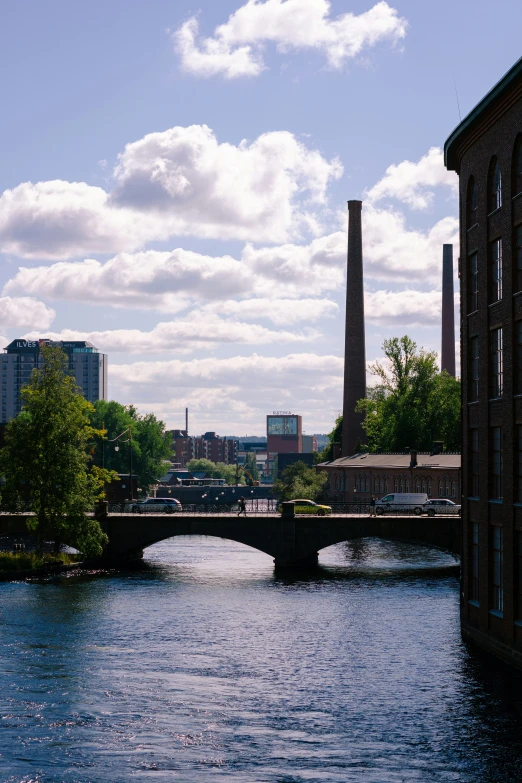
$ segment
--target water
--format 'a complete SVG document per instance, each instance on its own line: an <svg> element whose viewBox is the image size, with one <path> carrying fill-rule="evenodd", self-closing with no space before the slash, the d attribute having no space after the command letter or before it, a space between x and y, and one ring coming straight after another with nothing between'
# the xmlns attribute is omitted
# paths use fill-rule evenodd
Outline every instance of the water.
<svg viewBox="0 0 522 783"><path fill-rule="evenodd" d="M335 546L321 553L322 570L315 577L276 577L269 557L230 541L186 538L164 542L148 550L146 571L64 578L44 583L1 583L0 590L0 780L4 783L123 783L130 781L235 781L243 783L375 783L461 781L492 783L522 780L522 721L509 703L510 685L504 673L483 660L461 642L458 620L458 584L449 554L371 539Z"/></svg>

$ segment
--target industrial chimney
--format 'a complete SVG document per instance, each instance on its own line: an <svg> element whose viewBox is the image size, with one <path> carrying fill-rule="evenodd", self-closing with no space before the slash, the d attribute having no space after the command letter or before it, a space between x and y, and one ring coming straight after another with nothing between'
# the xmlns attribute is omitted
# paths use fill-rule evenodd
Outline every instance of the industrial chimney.
<svg viewBox="0 0 522 783"><path fill-rule="evenodd" d="M446 370L450 375L455 376L455 344L454 321L453 250L453 244L443 244L442 294L442 328L441 351L441 371Z"/></svg>
<svg viewBox="0 0 522 783"><path fill-rule="evenodd" d="M348 202L348 213L349 219L348 232L347 275L345 329L345 346L342 445L342 456L348 456L354 453L358 443L364 443L367 438L362 427L363 415L355 412L355 407L359 399L366 397L366 369L363 278L362 233L361 219L362 201L352 200Z"/></svg>

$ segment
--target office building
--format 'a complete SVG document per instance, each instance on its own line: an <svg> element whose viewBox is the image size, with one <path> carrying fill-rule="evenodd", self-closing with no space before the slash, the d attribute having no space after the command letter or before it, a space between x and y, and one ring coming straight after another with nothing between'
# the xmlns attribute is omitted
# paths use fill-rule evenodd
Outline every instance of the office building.
<svg viewBox="0 0 522 783"><path fill-rule="evenodd" d="M6 423L20 412L22 405L20 390L29 380L33 369L41 368L43 360L40 349L43 344L55 345L61 348L68 356L69 368L85 398L93 403L100 399L107 399L107 383L108 357L97 350L92 344L85 341L66 341L54 342L46 339L34 340L17 339L12 341L5 349L1 356L2 370L2 399L0 423Z"/></svg>

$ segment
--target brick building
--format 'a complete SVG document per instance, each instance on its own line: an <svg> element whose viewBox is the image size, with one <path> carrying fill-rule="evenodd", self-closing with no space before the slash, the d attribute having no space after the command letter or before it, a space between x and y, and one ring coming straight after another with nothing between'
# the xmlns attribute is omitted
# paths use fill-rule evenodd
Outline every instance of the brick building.
<svg viewBox="0 0 522 783"><path fill-rule="evenodd" d="M208 432L201 436L194 437L188 435L186 430L171 430L171 448L173 461L183 468L191 459L208 459L214 462L223 462L227 464L235 464L237 460L238 445L236 440L220 437L214 432Z"/></svg>
<svg viewBox="0 0 522 783"><path fill-rule="evenodd" d="M326 471L328 475L326 490L327 497L330 501L351 502L355 500L368 501L374 496L378 499L389 492L424 492L430 497L441 498L445 497L459 503L461 495L461 483L460 478L461 454L429 454L412 451L405 453L359 454L343 457L317 465L317 469Z"/></svg>
<svg viewBox="0 0 522 783"><path fill-rule="evenodd" d="M463 537L461 621L463 634L499 656L522 667L522 58L510 70L450 135L445 145L445 161L447 169L458 172L460 180L460 245L462 386L463 404Z"/></svg>

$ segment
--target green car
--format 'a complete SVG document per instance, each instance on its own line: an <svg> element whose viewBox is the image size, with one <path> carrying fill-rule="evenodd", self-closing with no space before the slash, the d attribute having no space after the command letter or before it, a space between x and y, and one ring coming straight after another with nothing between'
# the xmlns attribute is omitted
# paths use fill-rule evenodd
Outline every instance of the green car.
<svg viewBox="0 0 522 783"><path fill-rule="evenodd" d="M332 510L330 506L318 504L311 500L305 499L293 499L295 514L306 515L330 515ZM282 506L279 506L279 512L282 513Z"/></svg>

